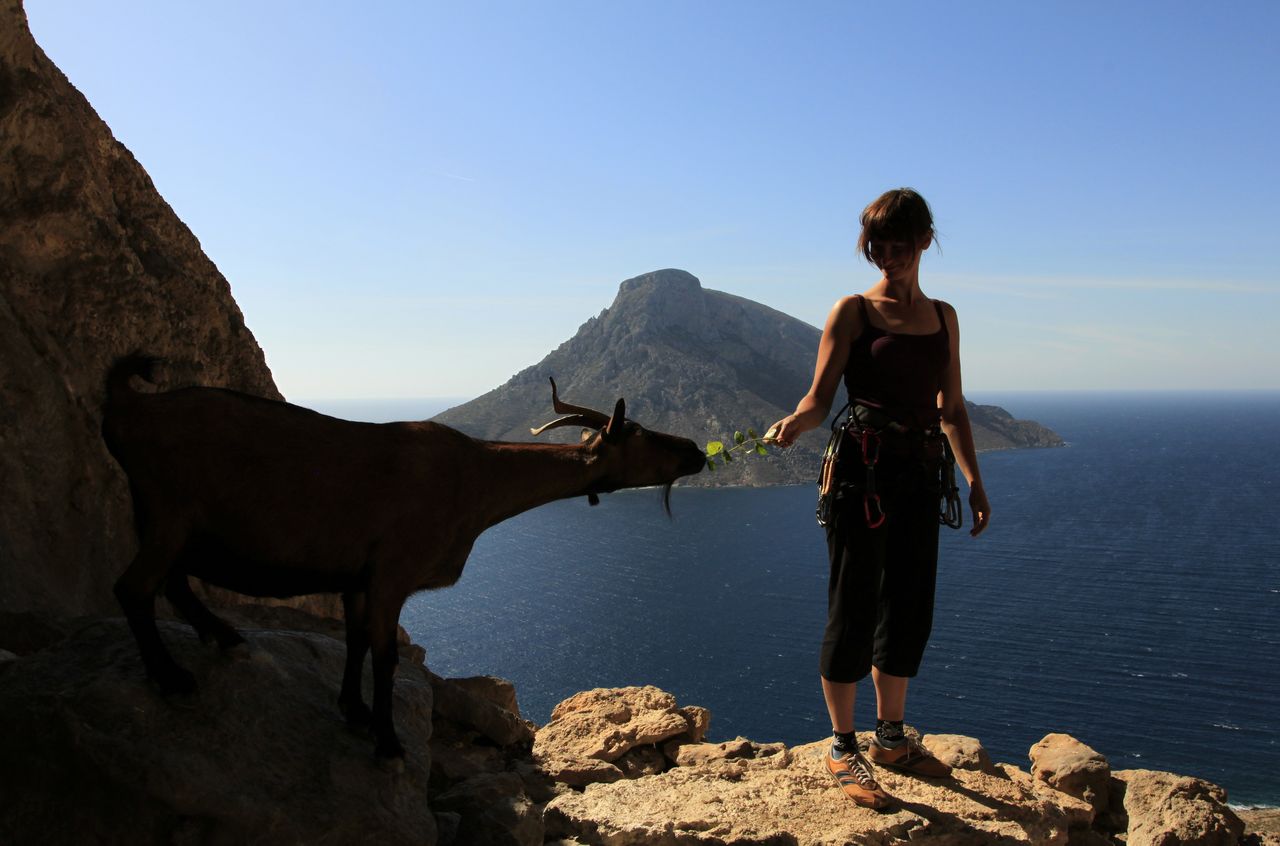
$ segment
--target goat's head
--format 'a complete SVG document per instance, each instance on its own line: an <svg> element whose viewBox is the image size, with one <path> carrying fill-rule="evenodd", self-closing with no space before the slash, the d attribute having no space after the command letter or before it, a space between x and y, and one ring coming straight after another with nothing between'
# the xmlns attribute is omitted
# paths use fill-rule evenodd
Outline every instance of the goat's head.
<svg viewBox="0 0 1280 846"><path fill-rule="evenodd" d="M565 426L583 426L583 444L604 471L598 482L589 490L589 499L596 505L598 493L610 492L621 488L665 485L664 503L669 511L669 493L671 484L678 478L699 472L706 464L705 452L690 439L649 430L625 417L625 400L618 399L612 415L562 402L553 379L551 379L553 409L563 416L531 431L535 435L548 430Z"/></svg>

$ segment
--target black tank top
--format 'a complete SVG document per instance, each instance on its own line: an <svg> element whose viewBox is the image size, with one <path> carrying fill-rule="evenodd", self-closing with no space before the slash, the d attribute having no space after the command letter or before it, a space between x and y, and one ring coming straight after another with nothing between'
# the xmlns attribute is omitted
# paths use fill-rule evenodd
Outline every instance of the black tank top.
<svg viewBox="0 0 1280 846"><path fill-rule="evenodd" d="M865 299L859 295L858 301L863 327L861 334L852 343L844 378L850 401L883 410L904 425L915 428L929 428L937 424L940 418L937 400L942 375L950 360L950 346L946 322L939 301L933 300L940 322L939 331L926 335L894 333L873 326L869 319Z"/></svg>

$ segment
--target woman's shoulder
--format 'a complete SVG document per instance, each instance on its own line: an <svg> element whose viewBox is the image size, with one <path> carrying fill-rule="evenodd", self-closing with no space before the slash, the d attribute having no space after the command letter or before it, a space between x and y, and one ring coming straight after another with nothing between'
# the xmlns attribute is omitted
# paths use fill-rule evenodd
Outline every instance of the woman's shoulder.
<svg viewBox="0 0 1280 846"><path fill-rule="evenodd" d="M832 314L845 315L851 315L859 318L865 307L865 294L851 294L840 298L835 304L832 309Z"/></svg>
<svg viewBox="0 0 1280 846"><path fill-rule="evenodd" d="M941 299L933 298L932 301L941 319L950 332L953 333L958 329L958 316L954 307L949 303Z"/></svg>
<svg viewBox="0 0 1280 846"><path fill-rule="evenodd" d="M944 319L950 322L955 322L957 318L957 313L954 307L946 301L936 298L931 298L931 301L938 312Z"/></svg>
<svg viewBox="0 0 1280 846"><path fill-rule="evenodd" d="M859 294L843 296L833 305L830 315L829 322L838 325L846 331L860 329L862 325L864 304L863 295Z"/></svg>

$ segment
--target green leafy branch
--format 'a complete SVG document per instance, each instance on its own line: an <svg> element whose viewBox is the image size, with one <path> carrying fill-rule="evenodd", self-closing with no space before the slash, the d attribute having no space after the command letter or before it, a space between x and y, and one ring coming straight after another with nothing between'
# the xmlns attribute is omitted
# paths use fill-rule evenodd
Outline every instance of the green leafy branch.
<svg viewBox="0 0 1280 846"><path fill-rule="evenodd" d="M733 453L740 451L749 454L765 455L769 452L765 447L765 443L773 443L773 438L769 437L770 433L763 437L758 435L754 429L748 428L745 434L741 431L735 431L733 438L734 445L727 448L722 441L709 441L706 446L707 469L714 471L717 467L717 459L721 465L730 463L735 460Z"/></svg>

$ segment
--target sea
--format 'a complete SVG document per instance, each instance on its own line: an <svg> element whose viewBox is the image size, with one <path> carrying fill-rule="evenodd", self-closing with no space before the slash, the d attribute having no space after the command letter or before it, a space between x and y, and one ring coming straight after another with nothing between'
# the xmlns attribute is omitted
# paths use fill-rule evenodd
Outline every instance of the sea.
<svg viewBox="0 0 1280 846"><path fill-rule="evenodd" d="M1202 777L1225 787L1234 806L1280 806L1280 392L1142 393L978 393L969 397L1052 427L1069 443L1064 448L993 451L979 456L992 507L992 524L982 536L943 527L934 628L920 675L910 683L907 722L922 732L976 736L995 760L1028 767L1028 749L1049 732L1067 732L1105 755L1113 769L1148 768ZM614 492L593 509L583 498L556 502L515 517L480 536L457 586L411 597L400 618L436 673L448 676L495 675L514 681L525 718L543 724L556 704L581 689L651 684L712 712L709 738L807 743L830 735L818 679L818 647L825 618L827 565L823 530L814 523L815 488L803 486L673 490L671 518L663 512L657 489ZM445 402L350 403L315 404L317 408L357 420L417 419L444 409ZM855 722L861 730L875 725L874 693L869 680L860 685Z"/></svg>

